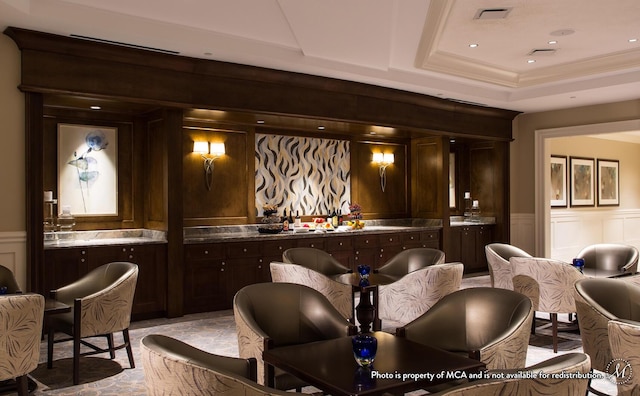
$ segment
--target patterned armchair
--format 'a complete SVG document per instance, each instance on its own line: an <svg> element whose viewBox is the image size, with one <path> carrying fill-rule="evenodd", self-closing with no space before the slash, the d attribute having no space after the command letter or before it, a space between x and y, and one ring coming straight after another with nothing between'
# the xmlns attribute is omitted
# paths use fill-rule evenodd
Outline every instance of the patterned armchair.
<svg viewBox="0 0 640 396"><path fill-rule="evenodd" d="M145 382L148 394L152 396L171 395L200 395L233 396L239 395L252 396L290 396L295 394L265 387L255 383L256 369L256 360L252 358L246 359L216 355L201 350L176 339L162 335L154 334L145 336L141 341L140 346Z"/></svg>
<svg viewBox="0 0 640 396"><path fill-rule="evenodd" d="M479 287L460 290L443 297L424 314L405 326L397 329L397 334L413 341L443 349L451 352L464 354L485 363L488 369L511 369L525 366L531 323L533 316L533 307L529 298L513 291L497 288Z"/></svg>
<svg viewBox="0 0 640 396"><path fill-rule="evenodd" d="M233 303L234 317L238 336L239 354L241 358L255 358L257 362L257 380L260 385L268 384L269 372L265 368L262 356L264 350L286 345L291 345L336 338L355 334L356 328L344 318L320 292L303 285L288 283L260 283L246 286L236 293ZM274 375L275 388L283 390L298 388L306 385L302 380L276 369Z"/></svg>
<svg viewBox="0 0 640 396"><path fill-rule="evenodd" d="M47 367L52 368L54 343L73 340L73 384L79 384L79 360L80 356L109 352L111 359L115 359L115 350L126 348L131 368L135 367L128 331L133 301L138 275L138 268L136 264L125 262L113 262L96 268L80 279L73 283L56 290L51 291L52 298L71 306L72 309L70 313L51 316L47 322L48 336ZM108 349L102 349L84 340L88 337L105 336L108 342ZM124 343L115 347L113 333L122 331ZM72 338L54 339L54 334L57 330L70 336ZM80 353L80 344L90 347L92 351Z"/></svg>
<svg viewBox="0 0 640 396"><path fill-rule="evenodd" d="M435 394L439 396L484 396L507 395L558 395L569 396L586 394L588 379L544 378L538 378L483 379L463 384ZM522 372L553 374L568 373L578 373L587 374L590 370L590 359L588 355L583 353L570 353L557 356L530 367L511 370L497 370L489 371L489 374L515 374Z"/></svg>
<svg viewBox="0 0 640 396"><path fill-rule="evenodd" d="M637 372L631 372L627 364L632 368L640 367L640 321L620 320L612 320L608 322L609 343L613 356L617 359L622 359L617 363L621 363L619 367L619 371L615 379L617 383L618 396L635 396L640 394L640 377ZM615 374L615 370L609 370L608 374Z"/></svg>
<svg viewBox="0 0 640 396"><path fill-rule="evenodd" d="M429 248L411 248L403 251L394 256L376 271L383 274L401 277L412 272L431 265L440 264L445 263L445 253L441 250Z"/></svg>
<svg viewBox="0 0 640 396"><path fill-rule="evenodd" d="M33 371L38 366L40 350L40 341L42 333L42 325L44 310L44 296L37 294L28 293L0 296L0 346L0 381L15 378L18 386L18 394L22 396L28 395L27 374Z"/></svg>
<svg viewBox="0 0 640 396"><path fill-rule="evenodd" d="M509 260L512 266L514 290L527 296L532 300L535 311L550 313L552 325L553 351L557 354L558 342L558 313L565 313L569 314L577 312L574 296L574 284L585 276L570 264L557 260L529 257L513 257Z"/></svg>
<svg viewBox="0 0 640 396"><path fill-rule="evenodd" d="M490 278L492 287L502 288L510 290L513 290L513 277L511 265L509 261L511 257L531 257L531 255L519 248L509 244L499 243L492 243L485 246L485 252L487 260Z"/></svg>
<svg viewBox="0 0 640 396"><path fill-rule="evenodd" d="M593 368L604 372L609 364L613 359L623 357L612 352L608 323L612 320L631 320L640 322L640 286L635 284L623 281L630 277L613 279L603 278L590 278L578 281L575 285L575 299L578 319L584 352L590 355Z"/></svg>
<svg viewBox="0 0 640 396"><path fill-rule="evenodd" d="M309 268L300 265L272 262L270 266L271 277L273 282L294 283L304 285L312 288L323 294L331 303L345 318L350 319L354 317L353 299L352 286L344 283L338 282L321 273Z"/></svg>
<svg viewBox="0 0 640 396"><path fill-rule="evenodd" d="M402 326L412 321L426 312L438 301L443 297L460 289L464 265L460 263L446 263L433 265L408 273L397 281L391 284L379 286L378 313L380 319L390 321Z"/></svg>
<svg viewBox="0 0 640 396"><path fill-rule="evenodd" d="M296 264L311 269L319 273L329 276L334 275L338 275L350 272L352 271L344 266L328 253L319 249L307 247L289 248L283 252L283 263Z"/></svg>

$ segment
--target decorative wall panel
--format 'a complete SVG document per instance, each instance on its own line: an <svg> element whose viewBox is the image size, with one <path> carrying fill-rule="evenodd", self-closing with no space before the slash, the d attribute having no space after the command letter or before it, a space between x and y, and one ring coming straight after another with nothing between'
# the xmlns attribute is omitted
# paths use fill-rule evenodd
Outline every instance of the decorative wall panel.
<svg viewBox="0 0 640 396"><path fill-rule="evenodd" d="M255 175L256 215L262 217L262 206L266 203L277 204L280 215L283 209L290 209L303 215L325 214L331 211L339 209L344 213L348 212L348 205L351 197L350 184L350 142L345 140L324 139L303 137L256 134L255 159Z"/></svg>

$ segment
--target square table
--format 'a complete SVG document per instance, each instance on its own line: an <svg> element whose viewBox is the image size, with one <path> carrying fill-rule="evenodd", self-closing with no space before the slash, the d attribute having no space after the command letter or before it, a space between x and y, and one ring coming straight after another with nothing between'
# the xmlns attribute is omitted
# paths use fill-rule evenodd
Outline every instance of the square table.
<svg viewBox="0 0 640 396"><path fill-rule="evenodd" d="M273 386L273 366L284 370L328 394L335 396L374 396L386 393L402 393L465 378L470 374L479 373L485 369L485 364L473 359L421 344L384 332L371 333L378 341L377 355L371 369L360 368L354 358L351 337L342 337L330 340L274 348L263 352L263 357L268 373L269 385ZM416 374L422 377L415 379L402 376Z"/></svg>

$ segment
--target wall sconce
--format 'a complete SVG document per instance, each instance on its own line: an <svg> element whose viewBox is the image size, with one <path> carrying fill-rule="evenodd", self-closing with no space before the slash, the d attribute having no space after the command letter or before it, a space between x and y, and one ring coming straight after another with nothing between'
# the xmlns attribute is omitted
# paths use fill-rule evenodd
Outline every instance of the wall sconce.
<svg viewBox="0 0 640 396"><path fill-rule="evenodd" d="M385 191L386 183L386 169L388 165L394 163L394 153L374 153L373 156L372 163L379 165L379 171L381 186L383 192Z"/></svg>
<svg viewBox="0 0 640 396"><path fill-rule="evenodd" d="M206 184L207 190L211 190L213 170L214 166L214 161L218 158L225 154L225 147L224 143L213 143L205 142L199 141L201 142L194 142L193 149L193 153L199 153L204 161L205 180Z"/></svg>

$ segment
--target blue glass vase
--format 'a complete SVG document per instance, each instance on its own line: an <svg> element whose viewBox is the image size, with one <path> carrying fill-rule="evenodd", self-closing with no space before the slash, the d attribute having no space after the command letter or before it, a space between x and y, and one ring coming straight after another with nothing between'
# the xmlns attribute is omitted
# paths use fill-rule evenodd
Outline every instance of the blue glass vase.
<svg viewBox="0 0 640 396"><path fill-rule="evenodd" d="M582 258L574 258L573 261L573 266L577 268L582 274L585 262L584 264L584 259Z"/></svg>
<svg viewBox="0 0 640 396"><path fill-rule="evenodd" d="M360 275L361 279L368 279L371 269L372 268L368 265L358 265L357 270Z"/></svg>
<svg viewBox="0 0 640 396"><path fill-rule="evenodd" d="M377 339L370 335L361 334L352 337L352 341L353 351L354 357L359 366L364 367L369 367L373 362L375 358L377 350Z"/></svg>

